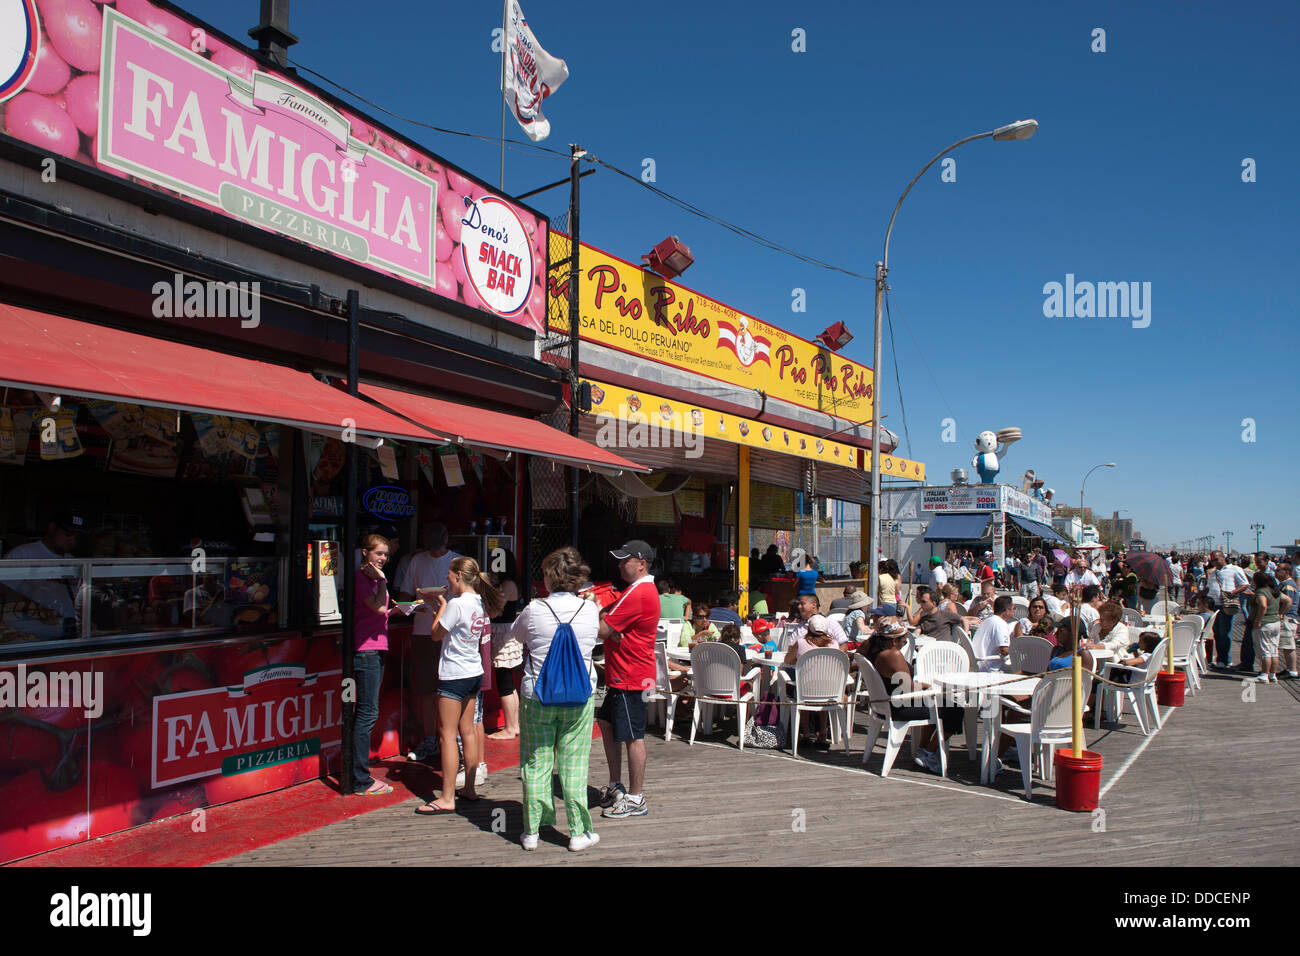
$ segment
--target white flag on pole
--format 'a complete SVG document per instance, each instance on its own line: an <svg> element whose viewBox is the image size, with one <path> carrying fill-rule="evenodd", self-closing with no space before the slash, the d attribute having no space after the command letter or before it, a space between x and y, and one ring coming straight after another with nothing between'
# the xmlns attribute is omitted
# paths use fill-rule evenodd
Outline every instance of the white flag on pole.
<svg viewBox="0 0 1300 956"><path fill-rule="evenodd" d="M550 134L550 124L541 112L542 100L557 90L568 76L566 61L553 57L544 50L529 27L517 0L507 0L505 13L504 78L503 94L506 103L525 132L534 141L544 140Z"/></svg>

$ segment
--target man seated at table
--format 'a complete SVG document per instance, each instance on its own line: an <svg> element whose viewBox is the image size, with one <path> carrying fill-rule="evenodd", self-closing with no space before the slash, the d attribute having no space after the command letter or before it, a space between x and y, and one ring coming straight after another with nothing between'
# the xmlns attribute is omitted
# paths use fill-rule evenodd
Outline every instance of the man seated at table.
<svg viewBox="0 0 1300 956"><path fill-rule="evenodd" d="M963 618L953 610L947 608L941 609L935 604L934 597L929 591L923 591L919 594L917 611L908 618L909 625L919 628L922 635L949 642L954 639L953 626L963 626Z"/></svg>
<svg viewBox="0 0 1300 956"><path fill-rule="evenodd" d="M993 606L996 596L994 583L991 579L981 582L980 594L972 598L965 606L966 616L977 617L982 621L994 613Z"/></svg>
<svg viewBox="0 0 1300 956"><path fill-rule="evenodd" d="M727 624L734 624L738 627L744 622L738 612L739 594L733 590L722 591L718 596L717 604L710 609L710 620L717 628Z"/></svg>
<svg viewBox="0 0 1300 956"><path fill-rule="evenodd" d="M1100 586L1100 581L1093 571L1089 569L1085 558L1080 554L1075 557L1073 562L1074 566L1065 579L1065 586L1070 590L1091 586Z"/></svg>
<svg viewBox="0 0 1300 956"><path fill-rule="evenodd" d="M1089 585L1082 588L1080 609L1081 629L1086 634L1093 623L1099 621L1099 611L1103 602L1100 585Z"/></svg>
<svg viewBox="0 0 1300 956"><path fill-rule="evenodd" d="M800 595L796 602L796 607L798 618L786 625L791 629L791 644L806 633L808 621L815 615L820 615L819 600L815 594ZM827 620L826 633L831 639L832 643L838 647L848 642L848 638L840 624L834 621Z"/></svg>
<svg viewBox="0 0 1300 956"><path fill-rule="evenodd" d="M972 644L979 670L984 672L1006 670L1011 635L1014 603L1009 595L1002 595L994 600L991 614L981 622L972 637Z"/></svg>

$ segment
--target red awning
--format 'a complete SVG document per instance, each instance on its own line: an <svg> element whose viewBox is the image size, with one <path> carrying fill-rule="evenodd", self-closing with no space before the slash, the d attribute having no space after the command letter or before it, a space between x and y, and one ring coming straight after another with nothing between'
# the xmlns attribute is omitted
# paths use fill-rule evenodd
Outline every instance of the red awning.
<svg viewBox="0 0 1300 956"><path fill-rule="evenodd" d="M455 402L363 383L360 392L395 412L423 425L457 443L548 457L568 464L647 473L649 469L536 420L461 404Z"/></svg>
<svg viewBox="0 0 1300 956"><path fill-rule="evenodd" d="M436 440L428 431L320 381L305 372L0 303L0 384L28 389L257 419L331 433L342 432L350 419L358 434L431 442Z"/></svg>

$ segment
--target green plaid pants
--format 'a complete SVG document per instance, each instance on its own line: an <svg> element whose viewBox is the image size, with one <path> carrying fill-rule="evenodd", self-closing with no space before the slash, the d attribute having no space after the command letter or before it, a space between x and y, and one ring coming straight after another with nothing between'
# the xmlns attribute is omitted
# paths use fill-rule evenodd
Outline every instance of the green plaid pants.
<svg viewBox="0 0 1300 956"><path fill-rule="evenodd" d="M577 836L593 830L592 820L587 804L587 789L594 707L590 697L582 706L548 707L533 699L524 698L522 702L520 755L523 781L524 833L536 834L542 825L555 825L556 817L553 796L552 771L558 768L570 835Z"/></svg>

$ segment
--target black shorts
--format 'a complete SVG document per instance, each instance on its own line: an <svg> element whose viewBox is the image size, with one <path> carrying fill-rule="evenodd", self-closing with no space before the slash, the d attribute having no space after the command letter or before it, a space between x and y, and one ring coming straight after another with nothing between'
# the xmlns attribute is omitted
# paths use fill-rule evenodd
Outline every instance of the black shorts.
<svg viewBox="0 0 1300 956"><path fill-rule="evenodd" d="M645 735L647 705L641 691L609 687L596 719L612 724L615 741L620 742L643 739Z"/></svg>

